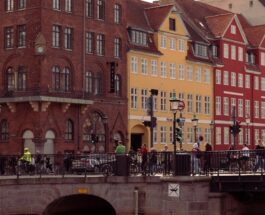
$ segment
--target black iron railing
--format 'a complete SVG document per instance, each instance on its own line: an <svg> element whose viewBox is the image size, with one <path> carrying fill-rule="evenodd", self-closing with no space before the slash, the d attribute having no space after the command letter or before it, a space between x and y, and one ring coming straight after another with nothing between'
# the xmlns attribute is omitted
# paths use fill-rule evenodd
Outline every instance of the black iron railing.
<svg viewBox="0 0 265 215"><path fill-rule="evenodd" d="M152 175L160 176L167 175L173 175L175 166L177 175L189 176L198 175L227 175L259 174L263 175L265 167L265 150L256 150L242 151L235 150L233 151L221 151L193 153L191 152L176 152L176 165L173 165L173 152L150 152L143 156L139 153L133 153L121 155L117 155L112 153L104 154L70 154L40 155L42 154L31 155L31 161L21 160L21 156L13 155L0 156L0 174L3 176L15 176L19 177L25 175L43 176L44 175L82 175L86 176L98 174L106 176L113 175L133 176Z"/></svg>

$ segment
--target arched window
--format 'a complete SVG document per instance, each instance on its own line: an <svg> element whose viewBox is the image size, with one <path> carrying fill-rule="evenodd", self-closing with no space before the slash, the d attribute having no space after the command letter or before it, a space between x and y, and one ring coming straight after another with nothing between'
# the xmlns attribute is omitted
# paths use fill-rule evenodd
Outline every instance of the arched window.
<svg viewBox="0 0 265 215"><path fill-rule="evenodd" d="M92 73L90 72L86 72L85 83L85 92L88 93L92 93L93 85Z"/></svg>
<svg viewBox="0 0 265 215"><path fill-rule="evenodd" d="M65 67L62 72L61 79L61 88L62 90L68 92L66 91L70 91L70 69L67 67Z"/></svg>
<svg viewBox="0 0 265 215"><path fill-rule="evenodd" d="M74 136L73 130L74 132L74 126L72 120L68 119L66 122L65 135L65 140L73 140L73 134Z"/></svg>
<svg viewBox="0 0 265 215"><path fill-rule="evenodd" d="M5 140L4 141L9 139L8 124L7 120L5 119L4 118L1 122L1 140Z"/></svg>
<svg viewBox="0 0 265 215"><path fill-rule="evenodd" d="M9 67L7 70L7 87L8 91L11 91L15 89L15 75L12 67Z"/></svg>
<svg viewBox="0 0 265 215"><path fill-rule="evenodd" d="M114 81L115 79L115 91L116 95L120 95L121 93L121 85L120 76L116 74L115 77Z"/></svg>
<svg viewBox="0 0 265 215"><path fill-rule="evenodd" d="M20 90L25 90L26 88L26 78L25 67L23 66L19 66L18 69L18 78L17 89Z"/></svg>
<svg viewBox="0 0 265 215"><path fill-rule="evenodd" d="M52 69L52 88L55 90L59 90L60 88L60 68L57 66L53 66Z"/></svg>

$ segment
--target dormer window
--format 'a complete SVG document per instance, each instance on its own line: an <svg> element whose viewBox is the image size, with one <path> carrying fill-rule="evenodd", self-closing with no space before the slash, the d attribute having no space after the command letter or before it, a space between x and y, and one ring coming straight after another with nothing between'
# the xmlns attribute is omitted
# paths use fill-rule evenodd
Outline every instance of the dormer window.
<svg viewBox="0 0 265 215"><path fill-rule="evenodd" d="M131 30L130 32L130 36L131 42L136 44L138 45L147 46L147 34L144 32L139 31L135 30Z"/></svg>
<svg viewBox="0 0 265 215"><path fill-rule="evenodd" d="M207 50L207 46L202 44L195 44L195 48L194 52L195 50L195 55L201 57L206 57L204 58L208 57Z"/></svg>
<svg viewBox="0 0 265 215"><path fill-rule="evenodd" d="M172 18L169 18L169 30L174 31L176 31L176 20Z"/></svg>
<svg viewBox="0 0 265 215"><path fill-rule="evenodd" d="M253 53L247 52L246 55L246 61L248 64L252 64L255 65L255 54Z"/></svg>
<svg viewBox="0 0 265 215"><path fill-rule="evenodd" d="M236 26L235 25L231 25L230 29L231 31L230 30L231 34L236 34Z"/></svg>
<svg viewBox="0 0 265 215"><path fill-rule="evenodd" d="M218 57L218 47L215 45L213 45L212 48L212 56L214 57Z"/></svg>

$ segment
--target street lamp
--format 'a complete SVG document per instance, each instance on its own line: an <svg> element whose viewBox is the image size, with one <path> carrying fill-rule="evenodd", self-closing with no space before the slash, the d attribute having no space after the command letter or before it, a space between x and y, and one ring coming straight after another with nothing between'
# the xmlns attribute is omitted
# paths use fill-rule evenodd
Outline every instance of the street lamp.
<svg viewBox="0 0 265 215"><path fill-rule="evenodd" d="M174 154L173 158L174 166L173 164L174 170L174 177L176 174L176 115L177 111L179 108L179 104L180 100L178 98L174 97L173 96L170 100L170 109L173 114L173 141L172 141L174 148Z"/></svg>
<svg viewBox="0 0 265 215"><path fill-rule="evenodd" d="M197 134L196 136L196 131L198 124L199 119L196 117L196 114L194 114L192 120L191 120L193 124L194 128L194 139L196 143L197 141L197 136L196 138Z"/></svg>
<svg viewBox="0 0 265 215"><path fill-rule="evenodd" d="M249 140L249 130L250 118L248 114L247 113L246 120L247 129L246 134L246 143L248 146Z"/></svg>

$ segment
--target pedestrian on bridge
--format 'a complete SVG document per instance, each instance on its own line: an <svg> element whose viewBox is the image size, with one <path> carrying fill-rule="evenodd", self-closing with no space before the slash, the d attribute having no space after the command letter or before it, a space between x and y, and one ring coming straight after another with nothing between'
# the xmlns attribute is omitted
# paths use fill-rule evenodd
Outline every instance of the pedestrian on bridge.
<svg viewBox="0 0 265 215"><path fill-rule="evenodd" d="M192 159L192 171L193 175L196 175L200 173L200 166L201 152L199 148L199 146L197 142L193 144L191 159Z"/></svg>
<svg viewBox="0 0 265 215"><path fill-rule="evenodd" d="M115 153L118 154L125 154L125 146L123 145L121 140L119 140L118 143L117 148L116 146Z"/></svg>
<svg viewBox="0 0 265 215"><path fill-rule="evenodd" d="M261 139L258 140L258 145L257 145L255 150L256 152L256 162L255 166L253 170L255 172L260 168L264 169L265 166L264 165L265 149L264 147Z"/></svg>

